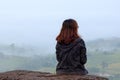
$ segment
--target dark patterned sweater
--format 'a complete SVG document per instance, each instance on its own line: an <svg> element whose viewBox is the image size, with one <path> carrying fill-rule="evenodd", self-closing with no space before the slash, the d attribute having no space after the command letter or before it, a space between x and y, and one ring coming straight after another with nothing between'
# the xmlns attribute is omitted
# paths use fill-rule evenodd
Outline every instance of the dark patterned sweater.
<svg viewBox="0 0 120 80"><path fill-rule="evenodd" d="M85 68L85 66L84 66L87 61L86 50L85 44L83 39L79 38L77 39L73 42L69 44L65 44L59 43L57 41L56 50L56 58L58 62L56 69L57 74L58 73L60 72L67 73L73 73L71 72L76 73L83 74L87 74L88 72Z"/></svg>

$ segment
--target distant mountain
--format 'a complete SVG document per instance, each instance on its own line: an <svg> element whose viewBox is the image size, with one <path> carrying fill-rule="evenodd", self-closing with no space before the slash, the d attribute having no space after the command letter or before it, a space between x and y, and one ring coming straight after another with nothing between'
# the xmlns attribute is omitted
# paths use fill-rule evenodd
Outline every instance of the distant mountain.
<svg viewBox="0 0 120 80"><path fill-rule="evenodd" d="M120 50L120 38L108 38L106 39L98 39L86 42L86 45L88 49L93 51L94 50L108 51L116 50Z"/></svg>
<svg viewBox="0 0 120 80"><path fill-rule="evenodd" d="M9 45L5 44L7 45L0 44L0 54L12 55L23 56L30 56L37 55L41 54L39 55L43 54L42 55L46 54L50 54L48 52L50 51L48 46L47 48L47 46L45 47L42 45L38 46L40 47L34 46L18 46L17 44L11 43L13 44L7 44ZM97 51L114 51L119 50L120 52L120 38L108 38L104 39L98 39L86 42L86 46L88 50L88 52L90 51L94 51L92 52ZM51 47L50 49L53 50L55 49L53 48L55 47ZM49 52L52 53L56 51L54 51L53 52Z"/></svg>

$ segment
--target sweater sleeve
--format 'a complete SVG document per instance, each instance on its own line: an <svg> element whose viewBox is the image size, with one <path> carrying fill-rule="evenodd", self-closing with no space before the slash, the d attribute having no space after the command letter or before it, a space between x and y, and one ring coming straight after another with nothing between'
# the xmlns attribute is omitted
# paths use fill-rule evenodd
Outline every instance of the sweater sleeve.
<svg viewBox="0 0 120 80"><path fill-rule="evenodd" d="M83 63L83 65L87 62L86 49L84 41L82 39L81 43L80 52L80 61L82 65Z"/></svg>
<svg viewBox="0 0 120 80"><path fill-rule="evenodd" d="M59 63L60 61L60 57L59 52L60 52L57 44L56 47L56 58Z"/></svg>

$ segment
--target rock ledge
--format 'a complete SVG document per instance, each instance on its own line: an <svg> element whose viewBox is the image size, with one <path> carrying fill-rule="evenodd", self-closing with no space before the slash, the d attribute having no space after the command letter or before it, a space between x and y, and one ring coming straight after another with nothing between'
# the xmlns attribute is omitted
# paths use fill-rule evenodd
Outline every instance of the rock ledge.
<svg viewBox="0 0 120 80"><path fill-rule="evenodd" d="M30 71L22 70L13 70L15 71L10 71L2 73L0 73L0 80L109 80L106 78L94 75L81 75L83 76L79 75L57 75L45 72Z"/></svg>

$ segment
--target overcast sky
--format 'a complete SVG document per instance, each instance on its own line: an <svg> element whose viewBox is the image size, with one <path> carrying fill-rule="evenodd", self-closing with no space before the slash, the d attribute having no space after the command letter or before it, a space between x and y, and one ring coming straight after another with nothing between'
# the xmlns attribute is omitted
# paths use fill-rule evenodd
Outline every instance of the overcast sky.
<svg viewBox="0 0 120 80"><path fill-rule="evenodd" d="M55 43L55 39L59 32L60 31L63 20L70 18L72 18L76 20L78 22L79 26L79 34L86 40L90 40L99 38L114 37L120 37L120 0L0 0L0 43L9 43L28 44L39 44L37 45L44 44L53 44Z"/></svg>

